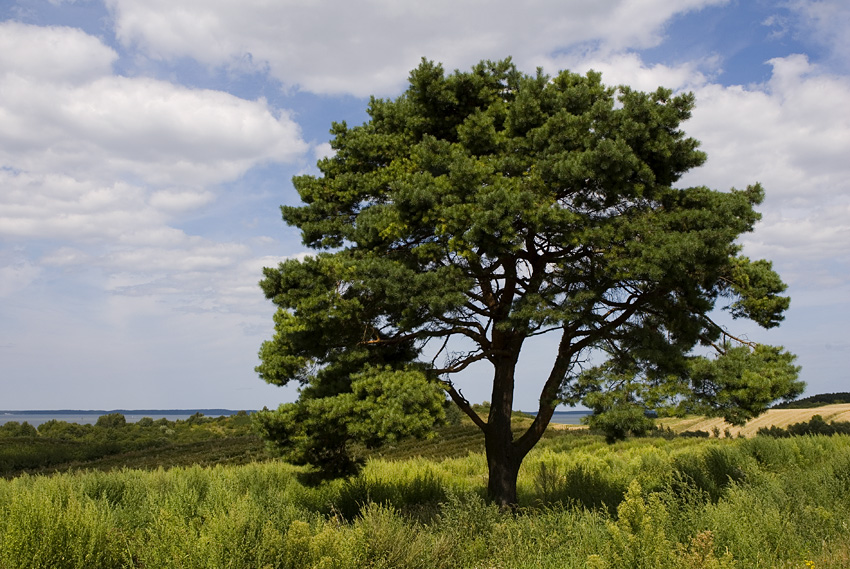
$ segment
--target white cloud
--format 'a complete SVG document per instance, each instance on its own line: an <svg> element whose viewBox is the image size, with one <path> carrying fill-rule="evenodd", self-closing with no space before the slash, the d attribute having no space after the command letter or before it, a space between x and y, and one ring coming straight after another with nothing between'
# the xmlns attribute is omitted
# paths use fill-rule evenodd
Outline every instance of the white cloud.
<svg viewBox="0 0 850 569"><path fill-rule="evenodd" d="M716 72L719 64L715 58L698 61L690 61L674 66L660 64L646 65L637 53L629 52L606 53L596 51L588 53L568 54L542 59L537 63L553 75L564 68L581 74L589 70L601 72L603 82L608 85L626 85L642 91L653 91L660 86L680 91L692 90L707 83L712 74Z"/></svg>
<svg viewBox="0 0 850 569"><path fill-rule="evenodd" d="M685 125L687 132L702 141L710 159L705 166L693 171L682 180L683 185L703 184L722 189L760 182L765 186L767 200L761 207L764 217L756 232L745 239L749 251L788 262L810 261L829 258L850 260L850 218L847 208L850 189L850 109L839 101L850 100L850 82L847 78L823 74L801 55L771 60L774 70L770 81L760 88L725 87L709 84L697 89L697 106L692 120Z"/></svg>
<svg viewBox="0 0 850 569"><path fill-rule="evenodd" d="M220 270L231 266L239 259L250 253L247 247L236 244L210 242L198 237L188 237L178 233L171 247L134 247L126 249L118 249L110 253L104 258L104 262L112 268L140 273L155 273L161 271L177 274Z"/></svg>
<svg viewBox="0 0 850 569"><path fill-rule="evenodd" d="M0 186L4 187L0 195L0 235L10 238L58 239L81 242L110 242L144 229L159 226L167 221L165 216L145 203L145 189L118 181L110 186L97 181L79 180L69 176L57 174L37 174L0 170Z"/></svg>
<svg viewBox="0 0 850 569"><path fill-rule="evenodd" d="M150 300L162 310L236 310L238 300L247 317L269 311L256 284L262 273L244 273L257 254L249 245L190 235L180 227L183 221L215 202L227 182L235 180L257 165L295 161L309 150L296 123L284 112L270 107L266 100L248 101L220 91L193 89L151 78L116 76L111 69L118 54L99 40L76 29L3 22L0 31L0 240L29 246L28 260L6 263L0 270L0 293L23 300L31 283L62 273L68 287ZM87 306L94 312L103 306L95 302Z"/></svg>
<svg viewBox="0 0 850 569"><path fill-rule="evenodd" d="M40 264L47 266L67 267L78 266L91 262L91 257L81 250L73 247L62 246L57 249L50 252L44 256L39 260Z"/></svg>
<svg viewBox="0 0 850 569"><path fill-rule="evenodd" d="M38 81L78 84L83 83L111 73L112 65L118 57L116 52L96 38L78 29L66 27L42 27L23 24L12 21L0 22L0 75L9 74Z"/></svg>
<svg viewBox="0 0 850 569"><path fill-rule="evenodd" d="M832 62L839 69L845 72L850 71L850 37L847 32L850 27L850 5L844 0L791 0L788 6L802 18L800 25L802 32L811 42L822 45L830 52Z"/></svg>
<svg viewBox="0 0 850 569"><path fill-rule="evenodd" d="M0 104L0 162L28 171L54 171L104 179L119 177L158 184L204 185L234 179L255 165L270 161L292 161L308 149L301 139L298 126L285 115L275 116L265 101L247 101L222 92L188 89L160 81L142 78L104 77L85 84L68 86L38 81L7 74L0 87L4 95Z"/></svg>
<svg viewBox="0 0 850 569"><path fill-rule="evenodd" d="M313 2L248 0L237 4L224 0L107 0L107 4L114 15L117 36L122 45L135 47L152 59L173 60L187 56L211 66L249 67L266 71L285 84L318 93L390 94L399 88L410 69L423 57L442 62L449 68L465 68L480 60L513 56L522 64L532 63L563 48L589 44L609 50L655 46L661 40L664 24L675 14L725 3L729 0L684 0L674 3L664 0L529 0L520 7L507 0L436 0L428 2L397 2L393 0L321 0Z"/></svg>
<svg viewBox="0 0 850 569"><path fill-rule="evenodd" d="M197 209L202 206L206 205L216 198L212 192L203 190L199 191L177 190L160 190L152 193L149 202L151 206L160 211L175 213Z"/></svg>
<svg viewBox="0 0 850 569"><path fill-rule="evenodd" d="M72 176L79 180L100 180L111 185L116 179L157 186L187 186L195 188L235 179L253 166L271 161L286 162L299 158L308 148L301 138L299 126L285 113L271 109L265 100L248 101L220 91L192 89L153 79L120 77L110 73L116 53L97 39L76 29L57 27L42 27L6 22L0 26L0 165L36 175L60 174Z"/></svg>
<svg viewBox="0 0 850 569"><path fill-rule="evenodd" d="M331 146L331 144L327 142L316 145L313 149L313 152L315 160L319 160L330 157L334 156L336 152Z"/></svg>

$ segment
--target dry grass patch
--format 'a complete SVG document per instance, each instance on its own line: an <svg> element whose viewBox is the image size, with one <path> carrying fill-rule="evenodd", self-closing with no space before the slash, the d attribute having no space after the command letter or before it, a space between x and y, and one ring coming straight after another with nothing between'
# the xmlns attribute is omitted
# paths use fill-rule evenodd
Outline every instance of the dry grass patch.
<svg viewBox="0 0 850 569"><path fill-rule="evenodd" d="M826 422L841 421L850 421L850 404L836 404L819 407L802 409L780 409L770 410L750 421L742 427L731 426L721 418L709 418L696 416L681 418L668 418L660 419L656 422L663 427L668 427L676 433L701 430L711 433L716 427L722 433L728 430L733 437L742 434L747 437L755 436L759 428L775 426L785 428L794 423L808 422L815 415L820 415Z"/></svg>

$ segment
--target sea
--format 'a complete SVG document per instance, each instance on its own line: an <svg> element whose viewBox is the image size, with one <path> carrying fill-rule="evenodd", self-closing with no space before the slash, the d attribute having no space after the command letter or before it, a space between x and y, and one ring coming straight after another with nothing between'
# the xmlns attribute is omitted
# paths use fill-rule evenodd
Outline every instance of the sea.
<svg viewBox="0 0 850 569"><path fill-rule="evenodd" d="M557 424L577 425L582 424L581 421L582 418L592 414L592 411L588 410L570 410L568 411L555 411L550 422ZM536 415L536 413L532 413L531 414Z"/></svg>
<svg viewBox="0 0 850 569"><path fill-rule="evenodd" d="M26 422L35 427L50 420L54 420L80 424L95 424L99 416L114 413L121 413L128 422L136 422L145 417L149 417L155 420L162 418L172 421L179 420L184 420L197 413L210 417L230 416L235 414L239 411L223 409L210 409L132 410L117 409L117 410L0 410L0 425L13 421L21 423Z"/></svg>

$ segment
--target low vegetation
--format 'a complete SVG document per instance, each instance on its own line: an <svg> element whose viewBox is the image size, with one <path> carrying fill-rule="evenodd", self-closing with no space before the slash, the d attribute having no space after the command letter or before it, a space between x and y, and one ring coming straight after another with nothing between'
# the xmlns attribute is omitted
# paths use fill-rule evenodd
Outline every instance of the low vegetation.
<svg viewBox="0 0 850 569"><path fill-rule="evenodd" d="M0 482L0 568L300 568L486 568L752 568L850 567L850 435L728 438L649 437L610 444L585 429L553 432L531 453L519 475L519 510L505 514L486 500L486 461L474 426L462 424L447 428L437 440L397 444L368 459L364 469L353 478L315 483L307 469L269 460L236 465L115 468L110 471L75 471L47 476L23 474ZM206 445L209 465L218 446L225 463L228 443L245 434L237 429L227 436L227 422L217 419L195 424L220 435L165 444L99 459L104 460L141 454L177 457L180 449Z"/></svg>
<svg viewBox="0 0 850 569"><path fill-rule="evenodd" d="M268 458L263 442L253 433L250 416L243 412L232 416L213 418L196 414L185 420L176 420L143 418L135 423L127 423L123 415L116 413L100 416L95 425L70 423L53 420L41 424L37 429L27 423L8 422L0 426L0 476L9 477L23 473L42 474L81 468L109 469L117 467L152 468L175 465L210 465L224 463L235 464Z"/></svg>
<svg viewBox="0 0 850 569"><path fill-rule="evenodd" d="M818 435L832 436L838 434L850 435L850 422L845 421L839 422L833 421L828 423L819 415L814 415L809 421L793 424L784 429L775 425L769 427L763 427L759 429L758 434L770 436L777 438L785 438L793 436Z"/></svg>

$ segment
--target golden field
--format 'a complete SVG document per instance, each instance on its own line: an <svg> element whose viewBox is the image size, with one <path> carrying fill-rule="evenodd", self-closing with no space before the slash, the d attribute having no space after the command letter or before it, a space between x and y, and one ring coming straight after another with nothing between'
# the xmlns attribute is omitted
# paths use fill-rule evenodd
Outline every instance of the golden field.
<svg viewBox="0 0 850 569"><path fill-rule="evenodd" d="M709 418L698 416L690 416L683 418L661 418L656 423L675 432L702 430L710 433L716 426L722 433L728 428L732 435L736 437L740 433L747 437L755 436L759 428L774 426L785 428L791 424L809 421L815 415L820 415L826 422L841 421L850 421L850 404L836 404L825 406L801 409L780 409L770 410L750 421L742 427L731 426L721 418Z"/></svg>

